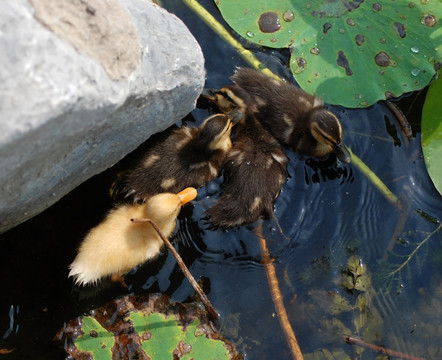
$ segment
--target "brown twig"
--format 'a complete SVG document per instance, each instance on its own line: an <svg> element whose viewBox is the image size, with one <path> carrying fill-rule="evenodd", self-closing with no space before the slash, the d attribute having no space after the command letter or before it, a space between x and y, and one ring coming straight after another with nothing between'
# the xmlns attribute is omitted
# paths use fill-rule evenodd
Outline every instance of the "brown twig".
<svg viewBox="0 0 442 360"><path fill-rule="evenodd" d="M344 335L343 338L345 342L351 344L360 346L375 352L385 354L390 357L391 356L392 357L411 360L425 360L425 358L417 357L416 357L398 352L394 350L388 349L382 346L375 345L370 343L368 343L360 339L346 335Z"/></svg>
<svg viewBox="0 0 442 360"><path fill-rule="evenodd" d="M175 249L156 224L155 222L149 219L131 219L132 222L149 222L156 231L167 247L171 252L175 258L180 268L200 298L212 320L218 320L219 317L217 312L214 309L210 301L205 294L192 275L183 261L181 257Z"/></svg>
<svg viewBox="0 0 442 360"><path fill-rule="evenodd" d="M270 290L277 314L281 327L285 335L294 359L297 360L304 360L303 356L294 332L289 321L280 290L275 268L270 257L265 238L264 238L262 230L262 223L255 229L255 233L259 239L260 246L262 251L262 256L270 289Z"/></svg>
<svg viewBox="0 0 442 360"><path fill-rule="evenodd" d="M387 99L386 104L389 109L395 116L397 121L400 126L402 131L408 141L412 136L412 132L411 127L402 111L400 110L398 106L389 100L388 101Z"/></svg>

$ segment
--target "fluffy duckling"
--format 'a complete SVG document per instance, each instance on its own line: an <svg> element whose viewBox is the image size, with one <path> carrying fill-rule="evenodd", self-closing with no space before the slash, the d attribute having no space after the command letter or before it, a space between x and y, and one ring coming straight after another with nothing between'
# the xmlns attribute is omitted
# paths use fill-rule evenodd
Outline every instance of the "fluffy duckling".
<svg viewBox="0 0 442 360"><path fill-rule="evenodd" d="M205 212L207 220L212 224L210 228L228 228L256 221L262 215L272 215L272 206L286 180L288 160L277 141L246 108L241 108L242 102L247 96L238 87L226 87L209 98L223 111L228 113L239 111L241 120L236 128L233 147L229 152L223 167L224 180L222 186L222 191L217 203Z"/></svg>
<svg viewBox="0 0 442 360"><path fill-rule="evenodd" d="M315 157L322 157L334 151L339 160L346 163L351 161L350 154L342 141L342 129L339 119L325 107L324 103L318 98L309 94L290 84L276 79L272 79L260 72L250 68L239 68L231 78L235 85L247 92L249 96L246 102L244 98L239 107L249 107L251 112L255 114L257 118L261 123L280 143L291 146L294 150Z"/></svg>
<svg viewBox="0 0 442 360"><path fill-rule="evenodd" d="M232 144L230 137L233 124L229 116L222 114L215 114L204 121L200 127L192 128L185 126L175 130L162 142L157 144L150 149L128 178L125 190L128 196L132 196L135 203L139 200L145 200L154 195L163 192L176 192L188 186L199 187L204 185L218 176L220 168Z"/></svg>
<svg viewBox="0 0 442 360"><path fill-rule="evenodd" d="M81 244L78 254L70 267L69 277L73 276L77 284L83 285L96 283L101 278L115 274L122 275L133 268L158 255L163 245L161 238L149 222L134 222L130 219L150 219L156 223L166 237L170 237L176 226L176 218L180 212L181 206L195 198L198 192L193 188L187 188L177 194L169 193L162 193L152 197L145 204L129 204L121 205L110 212L102 222L90 231Z"/></svg>

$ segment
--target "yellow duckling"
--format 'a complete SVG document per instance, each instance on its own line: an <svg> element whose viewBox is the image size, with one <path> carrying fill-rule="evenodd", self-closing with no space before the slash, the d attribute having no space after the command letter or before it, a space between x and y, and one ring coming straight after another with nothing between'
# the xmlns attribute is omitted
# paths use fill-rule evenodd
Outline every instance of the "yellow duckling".
<svg viewBox="0 0 442 360"><path fill-rule="evenodd" d="M224 180L222 186L222 191L217 203L205 212L207 220L212 224L210 228L228 228L256 221L262 215L269 215L273 213L272 205L278 196L287 176L287 166L288 160L277 141L261 124L251 112L243 105L248 96L239 87L226 87L209 97L221 110L229 113L236 112L236 117L241 119L236 128L233 146L226 158L223 168ZM238 110L242 115L238 115Z"/></svg>
<svg viewBox="0 0 442 360"><path fill-rule="evenodd" d="M339 120L332 112L328 110L320 99L307 93L292 85L276 79L272 79L260 72L250 68L239 68L232 78L233 83L249 94L248 98L242 98L238 108L248 107L249 111L254 113L263 126L282 144L288 145L296 151L315 157L321 157L334 152L340 161L347 163L351 162L351 157L342 140L342 128Z"/></svg>
<svg viewBox="0 0 442 360"><path fill-rule="evenodd" d="M73 276L77 284L83 285L96 283L101 278L115 274L124 274L133 268L158 255L163 245L161 238L149 222L132 222L131 219L150 219L156 223L166 237L170 237L176 226L176 219L182 206L196 197L197 193L194 188L187 188L177 194L169 193L163 193L152 197L145 204L127 204L119 206L110 212L102 222L90 231L81 244L78 254L70 267L69 277Z"/></svg>
<svg viewBox="0 0 442 360"><path fill-rule="evenodd" d="M128 178L125 190L128 196L133 196L134 202L145 200L154 195L163 192L176 192L188 186L199 187L204 185L218 176L226 155L232 146L230 137L233 124L229 116L222 114L215 114L204 121L200 127L192 128L185 126L175 130L162 142L157 144L150 149Z"/></svg>

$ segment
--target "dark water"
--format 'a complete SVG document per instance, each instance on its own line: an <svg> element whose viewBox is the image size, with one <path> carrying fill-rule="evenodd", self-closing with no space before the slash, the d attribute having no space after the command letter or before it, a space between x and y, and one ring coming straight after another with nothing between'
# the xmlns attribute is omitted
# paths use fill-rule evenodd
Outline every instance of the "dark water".
<svg viewBox="0 0 442 360"><path fill-rule="evenodd" d="M274 220L263 221L263 230L275 266L288 315L304 355L319 349L344 350L354 359L358 350L343 343L338 330L327 330L326 319L339 319L354 335L358 333L355 311L332 316L319 307L313 295L315 291L338 292L353 302L356 294L344 291L339 281L348 258L353 254L362 259L372 278L373 300L369 307L374 320L369 332L373 342L405 353L430 359L441 359L442 277L442 257L440 232L428 237L440 225L431 219L442 220L442 201L427 175L420 144L420 114L424 93L402 99L398 104L412 125L413 135L409 139L403 134L395 116L383 102L362 111L330 107L342 120L345 142L382 180L401 199L402 209L391 204L355 166L310 158L288 151L290 176L275 204L275 214L283 233ZM78 289L67 276L67 267L75 257L77 247L88 230L97 224L112 204L109 189L120 173L130 168L142 154L146 144L112 168L84 183L42 214L0 236L0 259L2 278L0 297L0 349L16 349L4 359L63 359L65 354L52 339L64 323L121 295L129 293L144 294L160 291L170 295L174 301L186 301L192 298L193 290L178 268L173 257L165 252L156 261L146 264L126 277L129 290L103 281L98 288ZM251 359L290 359L291 355L277 318L268 285L259 245L253 231L257 224L226 231L209 231L200 219L202 214L215 201L222 180L218 179L199 191L198 198L181 212L175 244L195 278L202 278L207 294L221 317L222 331ZM185 21L202 46L206 57L207 87L217 88L226 84L235 67L246 65L241 58L215 35L183 5L167 1L174 6L173 11ZM281 63L288 54L265 51L259 55L277 74L287 74ZM420 244L419 249L404 268L391 277L385 277L388 270L382 259L397 269ZM186 120L198 123L208 116L208 110L197 109ZM362 359L374 359L376 355L365 350ZM212 2L204 2L205 7L213 7Z"/></svg>

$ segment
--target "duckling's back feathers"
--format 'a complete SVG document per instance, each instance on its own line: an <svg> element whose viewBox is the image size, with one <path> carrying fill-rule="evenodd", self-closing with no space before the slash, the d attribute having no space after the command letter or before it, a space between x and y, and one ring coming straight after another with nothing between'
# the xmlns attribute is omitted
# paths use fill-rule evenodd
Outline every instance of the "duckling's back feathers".
<svg viewBox="0 0 442 360"><path fill-rule="evenodd" d="M230 135L231 131L231 121L225 114L218 114L211 117L204 122L201 128L194 128L184 127L175 130L162 142L152 147L130 175L126 184L125 191L133 197L134 201L144 200L158 193L165 192L177 192L186 187L200 187L218 176L220 168L231 145Z"/></svg>
<svg viewBox="0 0 442 360"><path fill-rule="evenodd" d="M236 136L232 150L228 153L223 170L224 180L222 186L222 191L217 203L205 212L206 220L211 223L211 228L228 228L256 221L262 215L267 215L279 193L282 186L285 182L287 174L287 164L288 160L277 141L253 118L248 118L246 124Z"/></svg>

